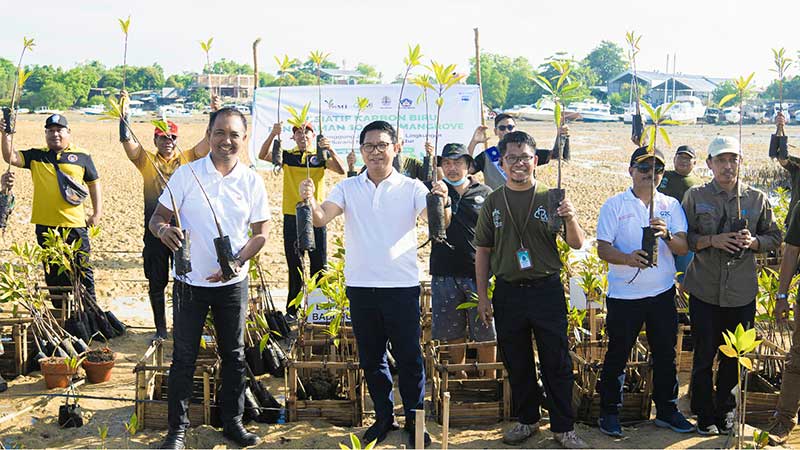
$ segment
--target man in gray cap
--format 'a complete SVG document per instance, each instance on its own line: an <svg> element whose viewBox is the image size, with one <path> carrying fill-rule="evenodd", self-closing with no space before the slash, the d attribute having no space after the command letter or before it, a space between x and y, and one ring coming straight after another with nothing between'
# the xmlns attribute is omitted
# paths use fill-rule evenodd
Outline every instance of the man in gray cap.
<svg viewBox="0 0 800 450"><path fill-rule="evenodd" d="M463 144L451 143L445 145L437 165L442 169L451 202L452 218L446 232L448 245L444 243L432 243L430 262L432 305L432 339L452 344L465 342L467 337L474 342L492 341L496 339L494 328L478 320L477 309L457 310L458 306L464 302L473 301L472 296L476 291L475 270L475 259L476 249L473 243L479 213L487 197L492 191L490 187L479 182L468 173L474 161ZM478 351L478 362L495 362L495 350L491 347L480 347ZM451 364L463 364L465 359L465 348L450 348L449 353Z"/></svg>
<svg viewBox="0 0 800 450"><path fill-rule="evenodd" d="M46 232L52 229L58 232L68 231L67 242L72 243L80 238L82 255L78 259L81 281L90 297L95 298L93 271L88 262L90 245L87 226L97 225L102 214L102 201L99 177L89 152L71 143L71 135L66 117L55 113L45 120L46 147L18 151L13 148L11 133L5 133L5 120L0 119L0 129L2 133L2 152L4 161L16 167L30 169L33 182L33 196L31 221L35 226L38 244L43 246ZM67 273L59 273L55 267L45 267L45 279L48 286L71 286ZM93 213L87 216L82 200L88 195L91 199ZM53 303L56 308L61 307L60 300Z"/></svg>
<svg viewBox="0 0 800 450"><path fill-rule="evenodd" d="M739 142L736 138L719 136L710 143L706 162L714 177L709 183L688 189L682 204L687 218L689 248L695 255L687 270L684 288L690 295L689 300L692 338L694 342L694 351L691 386L691 409L697 416L697 432L705 436L728 432L733 426L735 401L730 389L737 385L738 368L736 360L723 355L717 351L722 342L722 331L733 330L741 323L746 329L753 326L755 311L755 299L758 289L754 253L772 251L780 245L781 233L774 220L771 206L763 192L746 185L737 186L739 169L742 161ZM733 228L732 220L739 218L739 206L742 218L748 220L745 228ZM719 357L715 395L713 395L713 365L715 356Z"/></svg>

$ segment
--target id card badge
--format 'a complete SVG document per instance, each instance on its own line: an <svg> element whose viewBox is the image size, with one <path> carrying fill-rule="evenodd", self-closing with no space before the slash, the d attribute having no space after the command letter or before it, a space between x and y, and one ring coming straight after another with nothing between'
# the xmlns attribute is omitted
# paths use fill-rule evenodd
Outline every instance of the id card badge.
<svg viewBox="0 0 800 450"><path fill-rule="evenodd" d="M522 270L527 270L532 269L532 263L529 251L524 248L520 248L516 253L517 263L518 261L518 267Z"/></svg>

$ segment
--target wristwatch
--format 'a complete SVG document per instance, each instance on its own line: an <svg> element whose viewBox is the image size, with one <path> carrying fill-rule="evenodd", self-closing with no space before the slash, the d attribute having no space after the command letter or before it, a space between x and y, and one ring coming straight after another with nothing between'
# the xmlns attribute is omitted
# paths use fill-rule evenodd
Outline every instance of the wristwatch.
<svg viewBox="0 0 800 450"><path fill-rule="evenodd" d="M667 228L665 235L663 236L662 237L663 240L667 242L671 241L673 238L673 236L671 232Z"/></svg>
<svg viewBox="0 0 800 450"><path fill-rule="evenodd" d="M784 293L785 294L777 294L776 296L776 300L787 300L788 298L788 294Z"/></svg>

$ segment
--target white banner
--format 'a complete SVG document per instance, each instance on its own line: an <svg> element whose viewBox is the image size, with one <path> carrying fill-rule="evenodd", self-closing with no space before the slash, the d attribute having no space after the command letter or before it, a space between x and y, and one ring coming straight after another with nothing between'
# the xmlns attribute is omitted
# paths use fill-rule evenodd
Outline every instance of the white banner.
<svg viewBox="0 0 800 450"><path fill-rule="evenodd" d="M353 148L357 149L360 130L368 123L377 120L384 120L396 127L398 98L400 93L400 84L385 85L325 85L321 86L322 102L322 134L330 140L336 152L344 157ZM446 143L457 143L468 144L475 128L480 124L481 109L477 85L456 85L445 92L439 127L438 154ZM427 135L431 143L435 143L436 119L436 94L428 90L428 116L420 87L406 84L400 110L400 125L405 137L404 154L421 158L424 154L424 145ZM278 87L257 88L252 109L252 129L250 133L250 158L259 167L268 167L267 163L257 160L258 151L278 119ZM310 102L309 119L319 135L319 120L318 91L316 86L293 86L281 88L280 121L284 123L281 138L284 149L294 148L290 126L286 120L291 117L284 107L291 106L300 111L305 104ZM358 112L357 97L366 97L369 101L369 106L359 114L357 127L356 118ZM356 151L359 167L361 164L360 152Z"/></svg>

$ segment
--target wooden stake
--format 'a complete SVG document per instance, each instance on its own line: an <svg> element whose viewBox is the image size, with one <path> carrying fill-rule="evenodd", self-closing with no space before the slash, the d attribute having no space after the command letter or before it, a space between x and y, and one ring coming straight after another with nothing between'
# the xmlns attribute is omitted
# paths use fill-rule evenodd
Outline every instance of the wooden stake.
<svg viewBox="0 0 800 450"><path fill-rule="evenodd" d="M476 56L476 80L479 87L479 95L481 114L481 125L485 127L485 122L484 103L482 91L481 70L480 48L479 41L479 31L477 27L473 29L474 31L475 54Z"/></svg>
<svg viewBox="0 0 800 450"><path fill-rule="evenodd" d="M425 421L424 408L419 410L415 410L415 449L424 449L424 439Z"/></svg>
<svg viewBox="0 0 800 450"><path fill-rule="evenodd" d="M252 45L253 53L253 68L254 78L253 95L254 99L256 89L259 87L259 81L258 62L257 47L262 39L259 37L254 41Z"/></svg>
<svg viewBox="0 0 800 450"><path fill-rule="evenodd" d="M443 397L443 404L442 437L441 435L442 442L441 446L442 450L448 450L449 432L450 398L450 392L445 392Z"/></svg>

